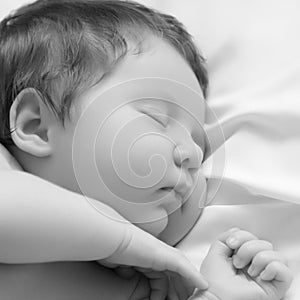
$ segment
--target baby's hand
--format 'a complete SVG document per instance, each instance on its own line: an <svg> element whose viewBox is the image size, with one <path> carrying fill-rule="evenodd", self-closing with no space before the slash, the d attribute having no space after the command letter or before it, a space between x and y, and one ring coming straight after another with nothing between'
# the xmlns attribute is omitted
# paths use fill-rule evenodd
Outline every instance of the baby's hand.
<svg viewBox="0 0 300 300"><path fill-rule="evenodd" d="M208 281L210 285L208 292L212 293L220 299L225 300L277 300L282 298L288 289L292 281L292 274L285 261L278 252L274 251L271 243L263 240L260 240L255 236L249 232L238 229L232 229L219 236L212 246L201 267L201 271ZM202 299L199 293L199 298L195 297L192 299Z"/></svg>
<svg viewBox="0 0 300 300"><path fill-rule="evenodd" d="M233 260L233 264L236 269L242 271L253 279L261 288L265 295L264 299L281 299L287 291L292 281L292 275L291 271L288 267L286 261L278 252L274 251L271 243L263 240L259 240L252 234L246 231L238 230L234 230L226 240L226 244L234 251Z"/></svg>

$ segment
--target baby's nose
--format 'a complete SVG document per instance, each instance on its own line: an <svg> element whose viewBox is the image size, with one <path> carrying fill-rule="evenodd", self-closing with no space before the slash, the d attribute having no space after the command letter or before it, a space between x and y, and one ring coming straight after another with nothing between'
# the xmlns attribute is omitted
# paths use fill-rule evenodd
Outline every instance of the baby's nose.
<svg viewBox="0 0 300 300"><path fill-rule="evenodd" d="M179 144L174 148L174 152L173 154L175 165L179 167L184 167L188 169L195 168L200 168L203 157L203 152L202 150L197 144L193 143L190 143L186 144Z"/></svg>

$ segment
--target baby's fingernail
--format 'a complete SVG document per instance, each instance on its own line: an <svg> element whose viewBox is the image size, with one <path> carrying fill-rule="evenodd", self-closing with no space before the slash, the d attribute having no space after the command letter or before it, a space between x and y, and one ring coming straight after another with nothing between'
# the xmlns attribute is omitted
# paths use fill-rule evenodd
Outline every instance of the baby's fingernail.
<svg viewBox="0 0 300 300"><path fill-rule="evenodd" d="M226 242L228 245L228 246L233 247L235 247L237 245L238 241L236 238L232 237L231 237L227 239Z"/></svg>
<svg viewBox="0 0 300 300"><path fill-rule="evenodd" d="M268 278L267 273L265 270L260 274L260 278L263 280L267 280Z"/></svg>
<svg viewBox="0 0 300 300"><path fill-rule="evenodd" d="M233 257L233 263L236 268L240 268L242 265L242 261L238 258L240 257L234 256Z"/></svg>
<svg viewBox="0 0 300 300"><path fill-rule="evenodd" d="M252 275L253 277L254 269L253 265L250 265L249 269L248 267L248 273L251 277Z"/></svg>

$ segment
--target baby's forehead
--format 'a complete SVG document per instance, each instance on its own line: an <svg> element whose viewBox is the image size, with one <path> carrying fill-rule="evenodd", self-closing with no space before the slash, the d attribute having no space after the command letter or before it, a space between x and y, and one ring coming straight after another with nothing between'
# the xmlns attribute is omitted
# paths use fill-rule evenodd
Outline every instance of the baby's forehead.
<svg viewBox="0 0 300 300"><path fill-rule="evenodd" d="M115 64L111 69L106 72L103 72L99 80L95 82L93 89L100 91L120 85L124 82L132 81L140 79L149 78L149 80L143 82L142 89L146 93L150 88L152 92L156 90L161 93L169 94L172 93L171 87L166 83L168 80L178 84L176 86L186 86L187 89L191 89L203 99L203 92L196 76L191 67L184 57L177 51L173 45L159 37L153 36L147 36L140 45L138 45L139 52L130 51ZM166 79L165 84L158 84L160 77L162 80ZM136 46L134 42L132 42L131 50ZM138 91L137 85L133 91L134 92ZM94 78L99 78L97 74Z"/></svg>
<svg viewBox="0 0 300 300"><path fill-rule="evenodd" d="M145 39L145 47L143 52L136 54L132 53L128 54L119 61L112 70L105 74L90 88L82 94L80 96L77 102L84 108L94 101L101 103L102 107L111 107L112 110L119 106L131 103L145 103L158 106L162 109L168 107L176 105L185 110L191 114L196 114L196 118L203 119L202 115L204 111L204 99L202 91L198 81L193 71L190 66L177 50L173 46L159 38L153 37Z"/></svg>

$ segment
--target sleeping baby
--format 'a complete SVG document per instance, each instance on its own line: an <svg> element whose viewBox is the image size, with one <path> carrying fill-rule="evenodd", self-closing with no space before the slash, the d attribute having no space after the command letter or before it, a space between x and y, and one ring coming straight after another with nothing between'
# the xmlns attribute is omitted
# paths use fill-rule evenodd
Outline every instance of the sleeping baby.
<svg viewBox="0 0 300 300"><path fill-rule="evenodd" d="M163 248L161 241L174 246L185 237L200 217L206 202L206 180L200 169L205 149L206 138L204 129L207 76L202 58L187 31L175 18L130 1L38 1L21 9L1 23L1 118L2 122L1 141L14 156L24 171L44 180L36 182L43 185L44 194L58 186L85 197L87 201L79 205L60 198L51 203L41 201L31 206L25 223L17 222L17 213L1 212L7 215L15 231L18 224L22 232L36 232L29 241L24 242L22 254L8 241L0 262L13 263L24 263L67 260L99 260L106 258L102 263L107 266L134 265L141 279L129 294L134 299L160 299L187 299L194 291L194 299L222 299L227 300L282 299L291 282L291 273L280 254L275 251L270 243L259 239L251 233L235 228L220 235L213 244L202 265L198 276L188 270L189 262L180 256L181 267L163 267L163 259L167 260L167 255L160 261L161 265L155 268L156 261L143 265L138 255L120 259L120 249L132 249L131 238L117 246L109 241L112 235L127 236L121 227L132 223L155 238L149 240L149 248L135 242L134 246L157 257ZM26 251L47 240L51 246L55 229L67 232L75 222L76 231L91 230L89 239L96 239L94 212L105 217L104 231L99 242L100 255L93 249L89 249L79 257L74 245L80 248L79 235L70 233L69 242L61 240L60 246L46 249L38 246L36 252ZM46 220L58 221L59 227L43 221L48 205L52 209L56 204L57 211ZM102 286L103 290L110 289L112 294L119 290L115 281L108 286ZM8 187L14 176L21 176L19 171L11 177L7 176ZM129 276L132 270L123 268L123 276ZM86 204L94 209L85 216ZM82 228L82 218L90 224ZM173 273L192 278L181 279ZM66 208L66 213L60 213L60 207ZM15 234L16 243L21 243ZM6 226L6 232L12 229Z"/></svg>

